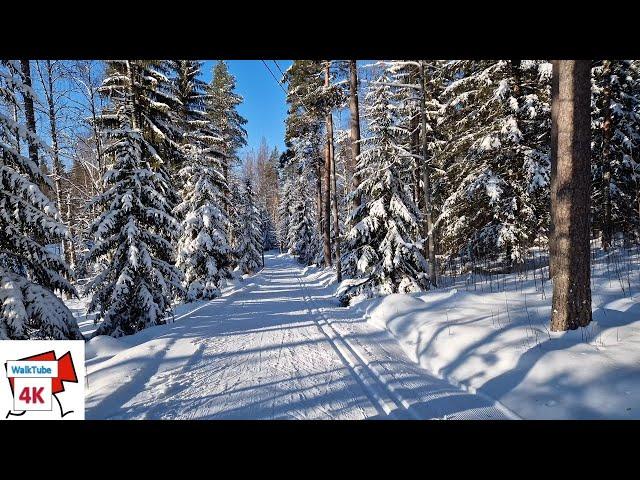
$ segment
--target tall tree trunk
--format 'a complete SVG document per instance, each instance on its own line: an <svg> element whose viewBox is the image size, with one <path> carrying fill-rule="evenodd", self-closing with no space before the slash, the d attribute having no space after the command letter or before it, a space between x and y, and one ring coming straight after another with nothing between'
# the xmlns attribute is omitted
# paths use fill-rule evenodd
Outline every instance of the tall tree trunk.
<svg viewBox="0 0 640 480"><path fill-rule="evenodd" d="M611 96L611 60L604 60L603 78L604 82L603 95L603 101L602 150L601 154L602 168L602 197L603 206L602 229L602 245L603 249L608 251L611 245L613 232L612 224L611 203L611 194L610 189L611 175L610 144L613 132L612 127Z"/></svg>
<svg viewBox="0 0 640 480"><path fill-rule="evenodd" d="M331 111L325 117L325 123L327 131L327 140L325 148L325 161L323 175L324 192L323 193L323 217L324 222L323 235L323 249L325 266L332 266L331 238L330 233L331 198L331 148L328 135ZM324 86L328 89L329 83L329 62L325 68L325 81Z"/></svg>
<svg viewBox="0 0 640 480"><path fill-rule="evenodd" d="M350 119L350 132L352 159L354 166L352 178L352 188L355 192L360 182L357 172L357 159L360 154L360 126L359 113L358 86L357 67L356 60L349 60L349 77L350 93L349 97ZM360 207L361 199L359 195L354 194L352 202L352 210Z"/></svg>
<svg viewBox="0 0 640 480"><path fill-rule="evenodd" d="M331 112L327 118L327 143L329 147L333 196L334 235L335 255L335 260L337 276L337 281L342 282L341 263L340 236L338 199L337 188L336 171L334 145L333 132L333 120Z"/></svg>
<svg viewBox="0 0 640 480"><path fill-rule="evenodd" d="M551 331L563 331L588 325L591 320L590 257L589 227L590 209L590 70L591 62L587 60L553 60L552 98L552 147L551 214L553 229L551 254L553 269L553 291L551 325Z"/></svg>
<svg viewBox="0 0 640 480"><path fill-rule="evenodd" d="M34 102L32 96L27 94L23 94L25 117L28 129L34 134L36 134L36 123L34 106ZM31 89L32 85L30 64L30 60L20 60L23 79L24 84ZM39 168L40 166L38 158L38 148L36 143L29 136L28 141L28 153L30 160L34 162Z"/></svg>
<svg viewBox="0 0 640 480"><path fill-rule="evenodd" d="M62 170L59 151L56 111L55 112L54 83L53 76L54 74L52 60L45 60L46 75L46 82L45 95L47 102L50 127L50 132L52 144L52 169L51 173L54 181L54 189L56 205L61 219L63 210L61 198L61 186L60 182ZM65 243L63 239L60 244L61 252L67 262L71 262L65 247ZM38 64L38 72L42 72L41 71Z"/></svg>
<svg viewBox="0 0 640 480"><path fill-rule="evenodd" d="M323 208L322 181L323 175L322 177L323 158L319 155L316 164L316 201L317 205L318 217L319 237L323 239L324 225L324 218Z"/></svg>
<svg viewBox="0 0 640 480"><path fill-rule="evenodd" d="M75 256L74 241L73 243L74 233L72 223L71 205L71 201L69 193L67 193L66 198L66 219L68 227L69 233L68 248L67 248L69 260L68 260L70 265L72 269L75 268L76 260Z"/></svg>
<svg viewBox="0 0 640 480"><path fill-rule="evenodd" d="M427 119L426 112L426 89L425 85L426 81L424 69L424 61L421 60L419 64L419 76L421 92L420 100L421 120L422 147L423 165L423 177L425 225L425 234L428 240L427 250L428 258L428 270L431 286L436 288L437 284L436 268L435 245L433 231L431 190L431 186L428 157Z"/></svg>

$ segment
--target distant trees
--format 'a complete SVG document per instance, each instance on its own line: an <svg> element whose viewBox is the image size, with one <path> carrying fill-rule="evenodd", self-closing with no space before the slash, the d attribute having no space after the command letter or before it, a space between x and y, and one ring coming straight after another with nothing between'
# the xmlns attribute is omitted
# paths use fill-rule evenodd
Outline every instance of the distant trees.
<svg viewBox="0 0 640 480"><path fill-rule="evenodd" d="M247 179L245 185L245 189L243 193L242 218L241 216L242 228L237 250L238 260L238 265L242 273L250 274L255 273L262 268L263 235L261 218L251 180Z"/></svg>

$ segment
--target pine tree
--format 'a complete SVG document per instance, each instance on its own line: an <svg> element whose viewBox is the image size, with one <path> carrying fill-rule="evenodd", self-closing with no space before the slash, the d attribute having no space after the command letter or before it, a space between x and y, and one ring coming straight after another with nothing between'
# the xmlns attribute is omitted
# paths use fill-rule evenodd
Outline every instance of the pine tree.
<svg viewBox="0 0 640 480"><path fill-rule="evenodd" d="M102 211L88 229L96 241L84 260L97 268L98 274L88 283L88 291L93 294L88 311L96 311L102 321L95 334L118 336L129 335L150 326L162 324L171 307L171 297L182 291L180 274L173 265L173 242L180 226L171 214L171 187L164 166L165 162L151 142L145 137L143 127L150 129L152 133L158 130L143 111L154 102L141 94L142 88L137 82L149 82L148 78L132 74L136 67L126 60L113 66L105 79L103 92L111 99L112 107L101 119L108 127L106 131L112 143L105 149L105 154L115 159L104 178L105 191L94 198L92 204ZM128 73L124 78L120 71Z"/></svg>
<svg viewBox="0 0 640 480"><path fill-rule="evenodd" d="M411 191L403 186L402 178L406 173L409 153L401 146L402 138L408 133L400 124L393 101L392 80L386 71L373 82L367 95L368 104L365 112L369 122L368 127L371 136L363 140L364 146L357 163L358 176L361 182L353 193L361 198L361 205L352 212L351 226L345 244L344 270L346 274L356 278L343 283L338 295L343 304L358 296L370 297L382 294L417 291L428 288L428 279L424 272L427 266L421 251L422 244L413 237L420 223L420 214L411 196Z"/></svg>
<svg viewBox="0 0 640 480"><path fill-rule="evenodd" d="M181 146L185 166L178 172L183 184L181 192L182 201L174 210L177 216L182 219L176 265L184 272L184 285L187 300L211 299L218 295L221 278L229 275L228 270L231 264L231 250L228 244L226 231L228 222L225 212L219 207L228 189L221 167L222 156L218 149L219 137L214 130L212 123L205 112L205 83L198 79L201 62L184 60L176 61L177 81L177 96L181 106L178 117L182 125L183 136Z"/></svg>
<svg viewBox="0 0 640 480"><path fill-rule="evenodd" d="M239 240L238 255L238 264L241 271L246 274L252 274L258 271L262 266L262 247L263 241L261 227L260 213L256 203L256 198L251 181L247 178L245 186L242 222L243 222L242 234Z"/></svg>
<svg viewBox="0 0 640 480"><path fill-rule="evenodd" d="M591 87L590 78L591 62L587 60L553 60L552 96L553 120L552 126L551 215L553 227L550 238L550 264L553 281L553 292L550 327L551 331L565 331L587 326L592 320L590 277L590 214L590 144L591 136L590 113Z"/></svg>
<svg viewBox="0 0 640 480"><path fill-rule="evenodd" d="M286 123L286 140L290 143L296 138L300 138L312 132L320 136L321 125L326 125L328 134L330 125L329 118L334 107L339 103L341 98L340 89L330 83L326 63L315 60L295 60L285 73L284 78L288 85L287 100L290 106ZM327 134L325 140L324 154L320 156L320 148L318 148L318 157L315 164L316 172L316 186L319 234L322 238L322 248L323 254L320 262L327 266L332 265L331 248L331 225L330 221L331 185L331 142Z"/></svg>
<svg viewBox="0 0 640 480"><path fill-rule="evenodd" d="M538 235L544 235L548 228L549 134L550 117L549 100L549 64L544 62L494 61L450 61L444 66L450 81L443 92L444 115L438 129L445 132L444 147L438 154L438 167L447 172L446 182L439 182L442 209L438 222L441 228L443 253L471 258L504 258L509 262L522 262L528 248L532 246Z"/></svg>
<svg viewBox="0 0 640 480"><path fill-rule="evenodd" d="M9 117L0 108L0 339L81 339L82 335L71 312L53 292L58 291L76 295L75 290L69 281L71 273L67 264L47 245L58 243L67 236L67 231L54 204L38 186L45 185L52 189L52 182L44 175L35 161L21 153L20 142L25 142L31 147L30 152L49 149L30 127ZM0 103L9 108L19 105L18 95L35 102L33 90L26 85L18 61L1 61L0 66Z"/></svg>

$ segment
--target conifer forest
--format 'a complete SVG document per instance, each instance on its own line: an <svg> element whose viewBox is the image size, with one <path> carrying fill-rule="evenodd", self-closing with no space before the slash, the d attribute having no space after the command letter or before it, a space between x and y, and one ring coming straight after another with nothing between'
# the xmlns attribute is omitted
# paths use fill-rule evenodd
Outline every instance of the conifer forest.
<svg viewBox="0 0 640 480"><path fill-rule="evenodd" d="M640 60L364 60L0 60L0 340L84 340L87 419L640 419ZM258 82L281 107L257 110L268 99L251 91ZM281 133L260 136L257 116Z"/></svg>

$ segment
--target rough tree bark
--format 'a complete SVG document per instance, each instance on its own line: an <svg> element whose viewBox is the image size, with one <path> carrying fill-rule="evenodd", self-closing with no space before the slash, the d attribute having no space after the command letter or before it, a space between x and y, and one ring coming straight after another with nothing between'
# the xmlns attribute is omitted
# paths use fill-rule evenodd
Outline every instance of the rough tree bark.
<svg viewBox="0 0 640 480"><path fill-rule="evenodd" d="M357 67L356 60L349 60L349 77L350 93L349 98L350 120L350 132L352 159L354 166L352 180L352 187L355 192L360 182L357 173L357 159L360 154L360 126L359 113L358 86ZM359 195L354 194L352 201L352 209L356 209L360 206L361 200Z"/></svg>
<svg viewBox="0 0 640 480"><path fill-rule="evenodd" d="M553 226L550 251L553 270L553 291L551 325L551 331L564 331L588 325L591 320L590 259L589 225L590 191L590 70L591 62L587 60L553 60L552 98L552 142L551 215Z"/></svg>
<svg viewBox="0 0 640 480"><path fill-rule="evenodd" d="M425 215L425 235L428 240L427 250L428 260L428 270L431 286L436 288L437 284L436 268L435 245L433 231L431 189L431 185L428 158L428 146L427 129L425 76L424 67L424 61L419 61L419 76L421 92L420 99L421 126L422 144L423 168L424 209Z"/></svg>
<svg viewBox="0 0 640 480"><path fill-rule="evenodd" d="M332 266L331 240L330 233L331 198L331 152L330 143L327 138L325 149L325 159L323 175L323 182L324 186L323 197L323 219L324 223L323 230L323 249L325 266ZM325 77L324 86L328 89L329 83L329 62L325 68ZM325 116L325 124L328 132L331 114L331 110Z"/></svg>

